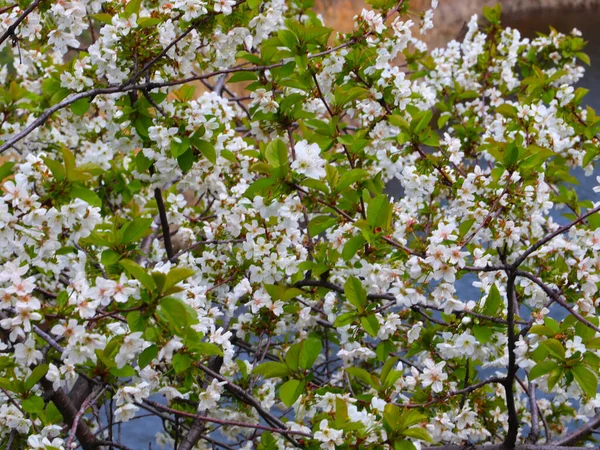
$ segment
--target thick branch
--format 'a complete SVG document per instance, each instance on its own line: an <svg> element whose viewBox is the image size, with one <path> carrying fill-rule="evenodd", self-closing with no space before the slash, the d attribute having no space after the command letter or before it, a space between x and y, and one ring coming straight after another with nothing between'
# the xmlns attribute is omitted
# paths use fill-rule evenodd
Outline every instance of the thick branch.
<svg viewBox="0 0 600 450"><path fill-rule="evenodd" d="M45 391L51 393L50 399L52 400L62 415L65 422L71 427L76 426L76 430L75 434L81 446L85 450L93 450L96 446L95 437L85 422L77 420L78 413L78 409L73 403L67 394L61 389L54 391L50 382L43 377L40 382Z"/></svg>
<svg viewBox="0 0 600 450"><path fill-rule="evenodd" d="M508 302L507 311L507 316L508 358L509 358L506 378L504 383L507 409L508 415L508 422L509 428L502 446L503 450L514 449L516 442L519 428L519 424L516 407L515 399L514 384L517 371L515 349L516 345L515 326L515 292L514 288L516 275L511 272L508 277L507 286L507 297Z"/></svg>
<svg viewBox="0 0 600 450"><path fill-rule="evenodd" d="M167 255L168 259L172 261L174 256L170 233L170 228L162 195L161 189L157 187L154 191L155 198L159 212L159 214L162 230L164 245Z"/></svg>
<svg viewBox="0 0 600 450"><path fill-rule="evenodd" d="M582 427L568 434L567 435L552 442L554 444L557 446L566 446L579 443L583 439L589 436L596 428L600 427L600 414L598 414ZM587 449L591 447L585 447Z"/></svg>

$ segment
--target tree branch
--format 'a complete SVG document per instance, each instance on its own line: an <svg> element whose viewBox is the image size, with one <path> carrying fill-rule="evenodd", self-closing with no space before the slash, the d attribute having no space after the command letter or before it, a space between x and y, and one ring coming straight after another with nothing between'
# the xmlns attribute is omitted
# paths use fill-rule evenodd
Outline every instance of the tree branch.
<svg viewBox="0 0 600 450"><path fill-rule="evenodd" d="M525 260L529 256L551 240L563 233L569 230L569 229L585 220L586 218L595 213L600 211L600 205L589 210L584 214L579 217L569 224L559 228L554 232L541 239L534 244L530 247L520 256L519 256L511 266L513 269L517 269Z"/></svg>
<svg viewBox="0 0 600 450"><path fill-rule="evenodd" d="M594 430L600 426L600 414L598 414L594 417L582 427L570 433L565 436L554 441L551 443L557 446L567 446L573 444L579 443L583 439L589 436ZM585 447L587 449L591 447Z"/></svg>
<svg viewBox="0 0 600 450"><path fill-rule="evenodd" d="M549 297L568 311L578 320L586 326L600 333L600 328L589 321L578 312L573 309L566 301L562 299L562 293L557 292L552 289L545 283L539 278L534 275L524 271L518 270L514 273L519 276L524 277L529 279L539 286Z"/></svg>
<svg viewBox="0 0 600 450"><path fill-rule="evenodd" d="M35 0L28 6L20 16L16 19L14 23L10 25L4 33L0 37L0 47L6 39L14 34L14 32L23 20L40 4L42 0ZM1 11L4 12L6 11Z"/></svg>
<svg viewBox="0 0 600 450"><path fill-rule="evenodd" d="M502 449L507 450L515 448L519 427L519 422L516 407L514 388L515 379L518 368L516 364L516 357L515 352L516 342L514 317L516 313L515 308L515 293L514 289L516 274L512 272L508 275L507 288L507 318L508 356L509 358L506 378L504 382L509 429L502 444Z"/></svg>
<svg viewBox="0 0 600 450"><path fill-rule="evenodd" d="M312 438L312 434L299 431L290 430L286 428L284 429L266 426L259 424L255 424L244 422L214 418L190 413L170 408L154 401L145 399L144 402L156 408L178 416L192 418L207 422L244 428L260 429L261 430L268 431L285 435L297 435Z"/></svg>

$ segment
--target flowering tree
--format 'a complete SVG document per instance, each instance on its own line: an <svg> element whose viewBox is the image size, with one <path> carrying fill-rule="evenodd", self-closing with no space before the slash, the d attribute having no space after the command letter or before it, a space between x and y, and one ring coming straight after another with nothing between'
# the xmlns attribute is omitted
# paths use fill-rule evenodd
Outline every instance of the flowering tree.
<svg viewBox="0 0 600 450"><path fill-rule="evenodd" d="M9 156L1 167L0 230L0 445L5 449L126 448L117 432L120 422L162 419L157 441L182 450L197 448L416 449L431 446L444 449L486 444L488 449L557 449L589 442L600 423L600 329L597 315L600 274L600 205L577 199L571 168L582 167L590 175L599 156L600 118L580 105L587 90L571 86L583 76L584 42L577 31L523 40L518 31L500 27L500 8L486 8L482 21L473 16L463 37L431 52L419 36L429 30L437 0L425 14L412 13L406 0L371 0L350 34L333 33L311 9L312 0L127 0L1 0L0 151Z"/></svg>

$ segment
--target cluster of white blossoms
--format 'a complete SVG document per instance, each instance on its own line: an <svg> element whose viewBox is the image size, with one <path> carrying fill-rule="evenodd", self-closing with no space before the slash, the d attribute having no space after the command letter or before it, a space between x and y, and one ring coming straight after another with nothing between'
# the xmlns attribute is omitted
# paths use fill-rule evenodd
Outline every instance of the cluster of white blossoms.
<svg viewBox="0 0 600 450"><path fill-rule="evenodd" d="M437 0L428 11L413 13L407 0L377 0L355 17L352 33L333 33L305 0L39 1L14 3L0 0L0 154L0 448L54 449L124 447L117 424L161 417L156 442L182 450L201 449L214 445L245 450L301 447L313 450L347 448L415 450L425 445L502 443L507 450L520 443L573 445L587 443L595 424L599 423L600 324L598 320L600 271L600 203L576 196L572 168L593 175L599 154L600 117L581 104L587 90L573 87L583 76L584 42L578 31L524 39L517 30L501 28L499 8L486 8L483 18L471 17L464 37L432 51L420 37L432 27Z"/></svg>

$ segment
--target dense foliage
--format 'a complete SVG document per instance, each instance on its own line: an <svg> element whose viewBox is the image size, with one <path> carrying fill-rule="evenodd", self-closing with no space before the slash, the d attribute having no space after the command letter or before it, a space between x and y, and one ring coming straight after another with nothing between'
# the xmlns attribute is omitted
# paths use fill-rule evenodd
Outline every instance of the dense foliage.
<svg viewBox="0 0 600 450"><path fill-rule="evenodd" d="M420 37L431 28L437 0L426 13L410 12L408 1L374 0L356 19L353 33L329 30L312 10L312 0L21 0L0 2L0 150L6 158L1 168L0 227L0 446L6 449L128 448L120 441L119 423L160 417L157 443L184 450L195 448L411 449L452 444L500 444L507 450L523 444L577 445L588 441L599 422L600 329L598 320L600 271L600 204L578 200L572 168L582 168L591 176L599 154L600 117L580 105L587 90L572 87L583 76L584 42L577 29L567 36L554 30L531 40L501 26L498 6L470 20L463 34L444 48L430 50Z"/></svg>

